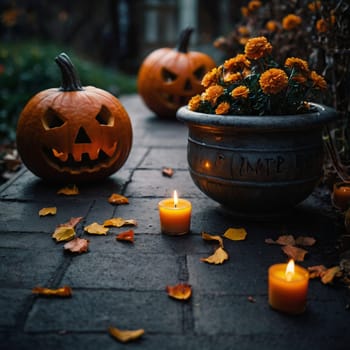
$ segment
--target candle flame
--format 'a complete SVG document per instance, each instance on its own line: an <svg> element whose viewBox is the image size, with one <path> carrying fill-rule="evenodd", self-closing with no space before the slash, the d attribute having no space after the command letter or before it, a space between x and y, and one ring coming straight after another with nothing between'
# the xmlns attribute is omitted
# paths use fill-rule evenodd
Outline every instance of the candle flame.
<svg viewBox="0 0 350 350"><path fill-rule="evenodd" d="M175 189L173 198L174 202L174 207L176 208L178 204L178 197L177 192Z"/></svg>
<svg viewBox="0 0 350 350"><path fill-rule="evenodd" d="M287 281L291 281L294 274L295 266L294 261L292 258L288 263L286 268L285 275Z"/></svg>

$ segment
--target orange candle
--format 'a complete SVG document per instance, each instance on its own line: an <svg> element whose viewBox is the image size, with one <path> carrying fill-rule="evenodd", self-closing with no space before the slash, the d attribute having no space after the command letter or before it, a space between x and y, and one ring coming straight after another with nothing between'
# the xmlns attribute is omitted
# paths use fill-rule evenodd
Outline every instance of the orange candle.
<svg viewBox="0 0 350 350"><path fill-rule="evenodd" d="M338 208L342 210L347 210L350 206L350 183L343 182L339 182L334 184L333 189L332 200L333 198L333 204Z"/></svg>
<svg viewBox="0 0 350 350"><path fill-rule="evenodd" d="M190 202L184 199L178 199L176 190L174 193L174 197L165 199L159 202L158 206L159 210L160 220L161 229L162 233L170 235L182 235L187 233L190 231L191 211L192 207Z"/></svg>
<svg viewBox="0 0 350 350"><path fill-rule="evenodd" d="M277 310L292 314L299 314L305 311L306 305L307 293L309 277L309 274L307 270L299 266L295 265L293 260L290 260L288 264L278 264L270 266L268 273L268 300L271 307Z"/></svg>

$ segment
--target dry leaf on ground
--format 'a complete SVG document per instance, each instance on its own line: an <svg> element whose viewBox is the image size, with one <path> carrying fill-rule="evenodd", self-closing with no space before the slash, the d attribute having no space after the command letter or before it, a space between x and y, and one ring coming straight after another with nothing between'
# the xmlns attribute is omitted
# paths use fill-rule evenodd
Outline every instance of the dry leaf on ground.
<svg viewBox="0 0 350 350"><path fill-rule="evenodd" d="M73 253L81 253L86 252L88 251L89 241L90 240L82 239L77 237L72 240L71 241L64 244L64 249L67 250L68 250Z"/></svg>
<svg viewBox="0 0 350 350"><path fill-rule="evenodd" d="M72 240L75 236L75 231L73 227L71 226L57 226L55 230L53 234L52 233L52 238L54 238L57 242L64 241L68 241Z"/></svg>
<svg viewBox="0 0 350 350"><path fill-rule="evenodd" d="M174 170L171 168L167 167L163 167L162 172L163 176L170 177L172 177L174 173Z"/></svg>
<svg viewBox="0 0 350 350"><path fill-rule="evenodd" d="M265 239L265 243L270 244L287 245L295 246L295 240L293 236L294 235L282 235L278 237L277 240L274 240L270 238Z"/></svg>
<svg viewBox="0 0 350 350"><path fill-rule="evenodd" d="M242 240L246 240L245 239L247 235L247 231L243 228L230 228L226 230L223 236L228 239L236 241Z"/></svg>
<svg viewBox="0 0 350 350"><path fill-rule="evenodd" d="M215 241L219 242L221 248L222 246L223 248L223 240L221 236L217 235L212 235L205 232L202 232L201 236L204 240L211 241Z"/></svg>
<svg viewBox="0 0 350 350"><path fill-rule="evenodd" d="M309 253L305 250L301 248L296 247L291 245L286 245L282 247L283 252L290 258L296 261L304 261L305 254Z"/></svg>
<svg viewBox="0 0 350 350"><path fill-rule="evenodd" d="M85 231L90 234L99 235L107 235L107 233L109 230L109 228L107 228L103 225L101 225L96 222L93 223L84 227L84 231Z"/></svg>
<svg viewBox="0 0 350 350"><path fill-rule="evenodd" d="M46 207L41 209L40 208L38 215L39 213L39 216L56 215L57 211L57 208L55 207Z"/></svg>
<svg viewBox="0 0 350 350"><path fill-rule="evenodd" d="M324 274L327 269L324 265L318 265L314 266L308 267L309 274L309 278L311 279L321 277L323 273Z"/></svg>
<svg viewBox="0 0 350 350"><path fill-rule="evenodd" d="M108 202L111 204L116 205L129 204L128 198L123 196L119 194L114 193L108 198Z"/></svg>
<svg viewBox="0 0 350 350"><path fill-rule="evenodd" d="M62 188L57 191L57 194L70 195L77 195L79 194L79 190L77 186L75 185L69 185Z"/></svg>
<svg viewBox="0 0 350 350"><path fill-rule="evenodd" d="M222 248L224 247L219 247L215 250L214 254L206 258L201 258L200 260L204 262L206 262L210 264L221 264L229 258L228 253Z"/></svg>
<svg viewBox="0 0 350 350"><path fill-rule="evenodd" d="M117 227L128 226L128 225L133 226L137 226L137 221L134 219L124 219L120 217L116 217L118 218L112 218L104 221L103 225L106 227L111 226Z"/></svg>
<svg viewBox="0 0 350 350"><path fill-rule="evenodd" d="M144 329L130 330L123 330L113 327L109 327L108 332L109 330L109 334L119 341L125 343L139 338L145 333Z"/></svg>
<svg viewBox="0 0 350 350"><path fill-rule="evenodd" d="M295 243L297 244L295 245L306 246L312 246L316 243L316 239L312 237L306 236L299 236L298 238L297 236Z"/></svg>
<svg viewBox="0 0 350 350"><path fill-rule="evenodd" d="M120 233L116 235L116 240L121 241L126 241L132 243L134 243L134 232L131 228L131 230L125 231Z"/></svg>
<svg viewBox="0 0 350 350"><path fill-rule="evenodd" d="M169 296L175 299L182 300L186 300L190 298L192 294L192 290L191 285L184 283L179 283L179 284L172 286L166 286L166 290Z"/></svg>
<svg viewBox="0 0 350 350"><path fill-rule="evenodd" d="M44 296L51 296L64 297L68 297L72 296L72 290L69 286L65 286L57 289L52 289L38 286L32 289L32 294L36 294Z"/></svg>
<svg viewBox="0 0 350 350"><path fill-rule="evenodd" d="M75 228L74 227L84 218L82 217L73 217L66 223L61 224L58 226L67 226Z"/></svg>
<svg viewBox="0 0 350 350"><path fill-rule="evenodd" d="M332 282L333 281L335 277L340 277L342 274L340 267L341 266L336 266L329 268L327 268L323 265L316 265L318 266L314 266L308 267L310 278L320 278L322 283L324 284L328 284Z"/></svg>

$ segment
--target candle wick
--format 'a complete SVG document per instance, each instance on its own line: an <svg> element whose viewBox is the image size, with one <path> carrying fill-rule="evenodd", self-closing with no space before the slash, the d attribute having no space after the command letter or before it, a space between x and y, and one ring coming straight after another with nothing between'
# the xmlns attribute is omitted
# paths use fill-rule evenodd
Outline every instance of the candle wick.
<svg viewBox="0 0 350 350"><path fill-rule="evenodd" d="M174 208L177 208L177 204L175 202L174 204Z"/></svg>

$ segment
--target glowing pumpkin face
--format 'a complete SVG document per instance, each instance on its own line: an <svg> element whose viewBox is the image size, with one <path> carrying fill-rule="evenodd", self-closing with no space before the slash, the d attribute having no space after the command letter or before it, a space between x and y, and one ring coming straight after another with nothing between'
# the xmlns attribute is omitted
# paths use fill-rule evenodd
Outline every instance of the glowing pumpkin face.
<svg viewBox="0 0 350 350"><path fill-rule="evenodd" d="M117 98L106 91L90 86L82 88L76 76L64 77L61 89L44 90L33 97L27 104L21 114L17 128L17 145L18 151L25 165L36 175L50 181L69 182L82 182L98 180L110 175L119 169L125 162L131 149L132 139L132 129L129 116ZM73 67L67 55L61 54L56 60L58 64L73 71Z"/></svg>
<svg viewBox="0 0 350 350"><path fill-rule="evenodd" d="M188 45L190 36L193 30L191 27L183 31L177 49L163 48L156 50L146 57L141 66L138 75L138 91L147 106L160 117L175 117L178 108L188 103L189 99L193 96L202 92L204 89L201 83L203 76L210 70L215 67L215 62L206 54L194 51L188 51Z"/></svg>

